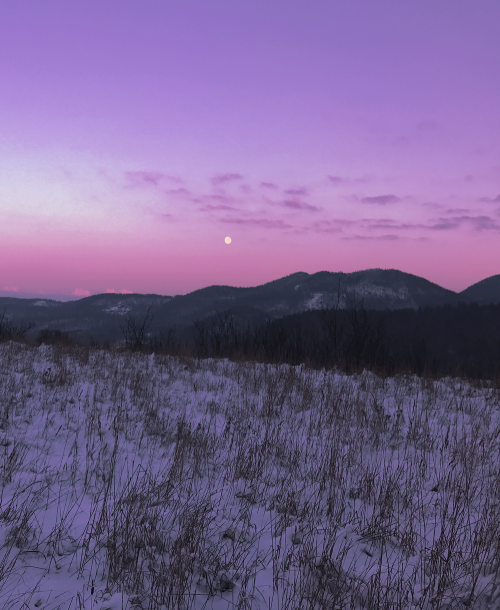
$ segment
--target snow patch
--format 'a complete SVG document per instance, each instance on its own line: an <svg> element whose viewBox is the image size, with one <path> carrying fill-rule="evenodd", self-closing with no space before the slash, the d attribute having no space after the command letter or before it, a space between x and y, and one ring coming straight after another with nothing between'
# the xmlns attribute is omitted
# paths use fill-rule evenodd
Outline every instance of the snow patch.
<svg viewBox="0 0 500 610"><path fill-rule="evenodd" d="M131 311L131 308L121 303L118 303L118 304L108 308L104 310L105 312L110 313L116 315L125 315Z"/></svg>
<svg viewBox="0 0 500 610"><path fill-rule="evenodd" d="M306 308L311 310L316 309L320 309L324 307L324 294L322 293L314 293L313 297L308 300L305 304Z"/></svg>

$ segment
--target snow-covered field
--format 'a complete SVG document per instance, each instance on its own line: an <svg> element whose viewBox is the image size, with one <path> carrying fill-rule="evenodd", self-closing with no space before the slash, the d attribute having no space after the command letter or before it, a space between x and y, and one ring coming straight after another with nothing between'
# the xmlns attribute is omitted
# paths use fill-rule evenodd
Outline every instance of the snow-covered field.
<svg viewBox="0 0 500 610"><path fill-rule="evenodd" d="M200 361L74 349L35 348L9 343L0 346L0 608L62 610L138 608L248 609L419 608L500 608L500 550L499 391L452 380L433 382L411 378L382 380L370 374L352 377L307 369L210 360Z"/></svg>

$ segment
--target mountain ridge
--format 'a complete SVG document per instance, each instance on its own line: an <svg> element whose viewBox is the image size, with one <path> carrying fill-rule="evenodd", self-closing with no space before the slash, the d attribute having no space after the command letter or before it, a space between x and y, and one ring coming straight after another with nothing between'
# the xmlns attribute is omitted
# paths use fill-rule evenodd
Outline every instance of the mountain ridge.
<svg viewBox="0 0 500 610"><path fill-rule="evenodd" d="M322 271L311 274L300 271L257 286L249 287L236 287L224 285L214 285L199 289L185 295L126 294L104 293L66 302L41 298L0 297L0 315L5 309L5 315L12 323L31 322L35 324L32 334L44 329L61 329L79 338L94 336L110 341L118 341L122 334L121 328L129 315L143 320L149 311L154 317L156 328L178 327L183 328L190 326L197 320L206 319L220 311L232 310L233 315L247 321L278 318L295 313L332 306L344 308L354 301L362 301L367 309L383 310L416 309L428 306L456 305L460 302L485 304L500 303L500 275L491 276L458 293L444 288L424 278L395 269L368 269L349 273Z"/></svg>

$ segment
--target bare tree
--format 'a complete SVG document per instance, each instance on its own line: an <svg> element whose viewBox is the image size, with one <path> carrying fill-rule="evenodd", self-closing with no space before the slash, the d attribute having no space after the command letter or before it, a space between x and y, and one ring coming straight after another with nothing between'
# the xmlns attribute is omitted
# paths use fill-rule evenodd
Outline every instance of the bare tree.
<svg viewBox="0 0 500 610"><path fill-rule="evenodd" d="M36 325L33 323L23 323L16 327L11 321L6 318L6 309L0 314L0 341L17 340L25 340L27 333Z"/></svg>
<svg viewBox="0 0 500 610"><path fill-rule="evenodd" d="M148 332L153 320L153 316L151 314L152 305L150 305L143 319L138 319L134 316L128 315L125 320L125 324L120 326L120 328L125 340L126 347L134 351L141 351L147 346Z"/></svg>

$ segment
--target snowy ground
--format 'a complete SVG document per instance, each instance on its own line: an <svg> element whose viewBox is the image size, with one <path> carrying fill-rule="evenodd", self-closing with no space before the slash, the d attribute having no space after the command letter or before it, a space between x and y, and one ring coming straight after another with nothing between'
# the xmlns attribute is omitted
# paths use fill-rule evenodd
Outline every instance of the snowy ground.
<svg viewBox="0 0 500 610"><path fill-rule="evenodd" d="M190 360L72 349L32 348L11 343L0 345L0 608L62 610L138 608L248 609L419 608L500 608L500 551L499 392L452 380L435 383L412 378L382 380L370 374L352 377L294 367Z"/></svg>

